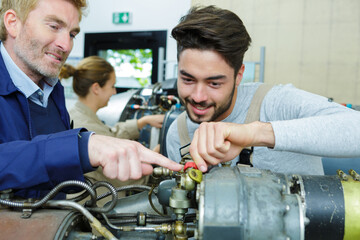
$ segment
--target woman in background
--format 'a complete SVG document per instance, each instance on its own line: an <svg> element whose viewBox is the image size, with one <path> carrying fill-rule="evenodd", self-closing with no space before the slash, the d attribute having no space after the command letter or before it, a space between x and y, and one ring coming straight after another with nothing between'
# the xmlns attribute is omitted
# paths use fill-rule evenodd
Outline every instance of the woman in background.
<svg viewBox="0 0 360 240"><path fill-rule="evenodd" d="M128 120L125 122L119 122L113 128L106 125L97 117L96 112L101 108L107 106L109 100L112 95L116 94L115 85L116 78L114 69L111 64L101 57L95 56L91 56L81 60L76 68L66 63L61 70L59 79L73 77L73 89L79 98L72 109L69 111L71 119L74 121L74 128L84 127L98 134L134 140L138 139L141 129L148 124L154 127L161 128L164 117L164 115L150 115L137 119Z"/></svg>
<svg viewBox="0 0 360 240"><path fill-rule="evenodd" d="M97 117L96 112L101 108L107 106L110 97L116 93L115 87L114 87L116 79L114 68L103 58L96 56L90 56L81 60L76 68L70 65L66 64L62 67L59 78L61 79L66 78L73 77L73 91L78 95L78 100L69 112L71 120L74 122L74 128L85 128L98 134L133 140L138 139L141 129L148 124L154 127L161 128L164 119L164 115L150 115L137 119L128 120L125 122L119 122L113 128L106 125ZM116 187L132 184L144 184L148 181L146 177L135 181L120 182L119 180L109 179L103 175L101 169L85 175L92 181L108 181Z"/></svg>

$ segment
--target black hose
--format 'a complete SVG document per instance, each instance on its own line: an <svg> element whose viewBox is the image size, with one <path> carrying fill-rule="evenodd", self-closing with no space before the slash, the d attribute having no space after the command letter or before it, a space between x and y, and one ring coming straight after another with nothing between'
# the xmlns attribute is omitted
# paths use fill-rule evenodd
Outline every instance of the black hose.
<svg viewBox="0 0 360 240"><path fill-rule="evenodd" d="M68 199L66 200L77 202L79 202L86 198L90 195L89 192L85 191L85 192L78 196L70 199ZM91 188L93 185L93 184L90 179L85 176L84 179L85 179L85 183L87 183Z"/></svg>
<svg viewBox="0 0 360 240"><path fill-rule="evenodd" d="M111 223L114 224L122 224L137 223L137 219L136 216L126 217L122 216L119 220L119 215L118 218L112 218L110 219L109 215L106 215L106 216ZM174 222L175 220L170 217L166 217L156 216L155 218L148 215L146 215L146 223L150 223L157 224Z"/></svg>
<svg viewBox="0 0 360 240"><path fill-rule="evenodd" d="M133 218L129 219L114 219L110 221L112 224L124 224L137 223L137 219L136 218Z"/></svg>
<svg viewBox="0 0 360 240"><path fill-rule="evenodd" d="M129 190L137 190L150 191L151 189L151 187L143 185L127 185L129 186L125 186L117 188L116 187L116 192L119 192ZM99 196L98 196L96 200L98 201L112 194L110 193L112 192L108 192L103 194Z"/></svg>
<svg viewBox="0 0 360 240"><path fill-rule="evenodd" d="M121 217L119 218L123 217L125 218L126 217L136 217L137 215L137 213L110 213L112 214L107 214L105 215L109 218L117 218Z"/></svg>
<svg viewBox="0 0 360 240"><path fill-rule="evenodd" d="M111 211L115 206L117 202L118 196L117 192L114 186L107 182L102 181L94 183L93 188L94 189L98 188L99 187L105 187L109 189L112 196L112 199L110 204L105 207L94 207L90 208L89 206L88 210L95 212L101 213L105 213ZM98 202L98 197L97 200Z"/></svg>

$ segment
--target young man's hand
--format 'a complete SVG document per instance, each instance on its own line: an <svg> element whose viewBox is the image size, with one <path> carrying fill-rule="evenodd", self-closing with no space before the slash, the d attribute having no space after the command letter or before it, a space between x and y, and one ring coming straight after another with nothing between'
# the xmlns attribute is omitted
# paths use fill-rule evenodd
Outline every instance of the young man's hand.
<svg viewBox="0 0 360 240"><path fill-rule="evenodd" d="M275 143L275 139L271 123L255 122L248 124L241 124L221 122L203 122L195 132L190 148L190 153L194 161L202 172L207 172L207 165L216 165L222 162L230 161L240 154L243 148L253 146L261 146L274 147Z"/></svg>

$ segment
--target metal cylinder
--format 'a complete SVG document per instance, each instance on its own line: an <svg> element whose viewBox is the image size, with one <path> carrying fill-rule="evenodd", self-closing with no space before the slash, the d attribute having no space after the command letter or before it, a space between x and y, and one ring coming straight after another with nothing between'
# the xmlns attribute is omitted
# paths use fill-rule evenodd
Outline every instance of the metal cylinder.
<svg viewBox="0 0 360 240"><path fill-rule="evenodd" d="M305 230L305 239L312 239L316 240L323 239L343 239L344 231L345 211L343 190L340 180L337 176L302 176L305 192L306 216L310 221Z"/></svg>
<svg viewBox="0 0 360 240"><path fill-rule="evenodd" d="M205 175L205 178L200 189L199 210L199 222L198 235L199 239L205 239L209 240L214 239L304 239L304 220L302 205L299 195L287 193L287 180L284 175L274 174L270 172L248 167L236 167L234 168L214 168L210 173Z"/></svg>
<svg viewBox="0 0 360 240"><path fill-rule="evenodd" d="M341 181L342 185L344 194L345 214L344 240L360 239L360 226L359 222L360 214L360 182L354 179L350 179L347 181Z"/></svg>
<svg viewBox="0 0 360 240"><path fill-rule="evenodd" d="M233 168L214 168L210 173L205 175L205 179L201 184L199 192L199 226L197 232L198 239L290 239L294 240L311 239L360 239L360 226L358 222L360 215L360 182L357 173L350 172L351 177L337 176L307 176L278 174L254 168L238 166Z"/></svg>

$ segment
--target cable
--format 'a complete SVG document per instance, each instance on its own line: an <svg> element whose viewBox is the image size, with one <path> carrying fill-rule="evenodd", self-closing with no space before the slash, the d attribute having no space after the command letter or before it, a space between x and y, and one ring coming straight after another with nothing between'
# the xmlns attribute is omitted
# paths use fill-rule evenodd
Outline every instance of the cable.
<svg viewBox="0 0 360 240"><path fill-rule="evenodd" d="M66 200L77 202L83 201L82 200L89 196L89 192L86 191L80 195L73 198L70 198ZM87 183L91 188L93 185L93 184L90 179L85 176L84 175L85 183Z"/></svg>
<svg viewBox="0 0 360 240"><path fill-rule="evenodd" d="M149 202L151 206L155 212L162 216L166 216L164 214L159 211L158 210L155 206L152 201L152 193L155 187L155 186L154 184L148 194L148 196Z"/></svg>
<svg viewBox="0 0 360 240"><path fill-rule="evenodd" d="M141 190L148 191L152 188L151 187L143 185L138 185L134 184L136 185L130 185L117 188L116 187L116 192L126 191L127 190ZM109 192L105 193L97 197L96 200L98 201L112 194L110 193L112 192Z"/></svg>
<svg viewBox="0 0 360 240"><path fill-rule="evenodd" d="M107 182L103 181L98 181L100 182L96 182L93 186L93 189L95 189L99 187L105 187L109 189L110 191L110 193L112 196L111 204L110 204L105 207L97 207L87 208L91 211L102 213L111 211L115 206L117 202L118 196L117 192L114 186ZM95 200L98 201L98 199Z"/></svg>
<svg viewBox="0 0 360 240"><path fill-rule="evenodd" d="M111 240L117 240L113 234L107 229L103 227L99 220L96 219L89 211L79 204L74 202L63 200L57 201L51 200L46 203L47 206L54 207L70 207L77 210L83 214L89 221L90 225L106 239Z"/></svg>
<svg viewBox="0 0 360 240"><path fill-rule="evenodd" d="M91 197L90 204L95 204L96 194L95 192L90 186L83 182L74 180L69 180L71 181L66 181L59 184L48 193L47 195L37 202L33 203L23 202L16 202L5 200L0 199L0 204L15 208L20 208L35 209L40 207L57 194L62 188L70 186L78 186L83 188L89 192Z"/></svg>

